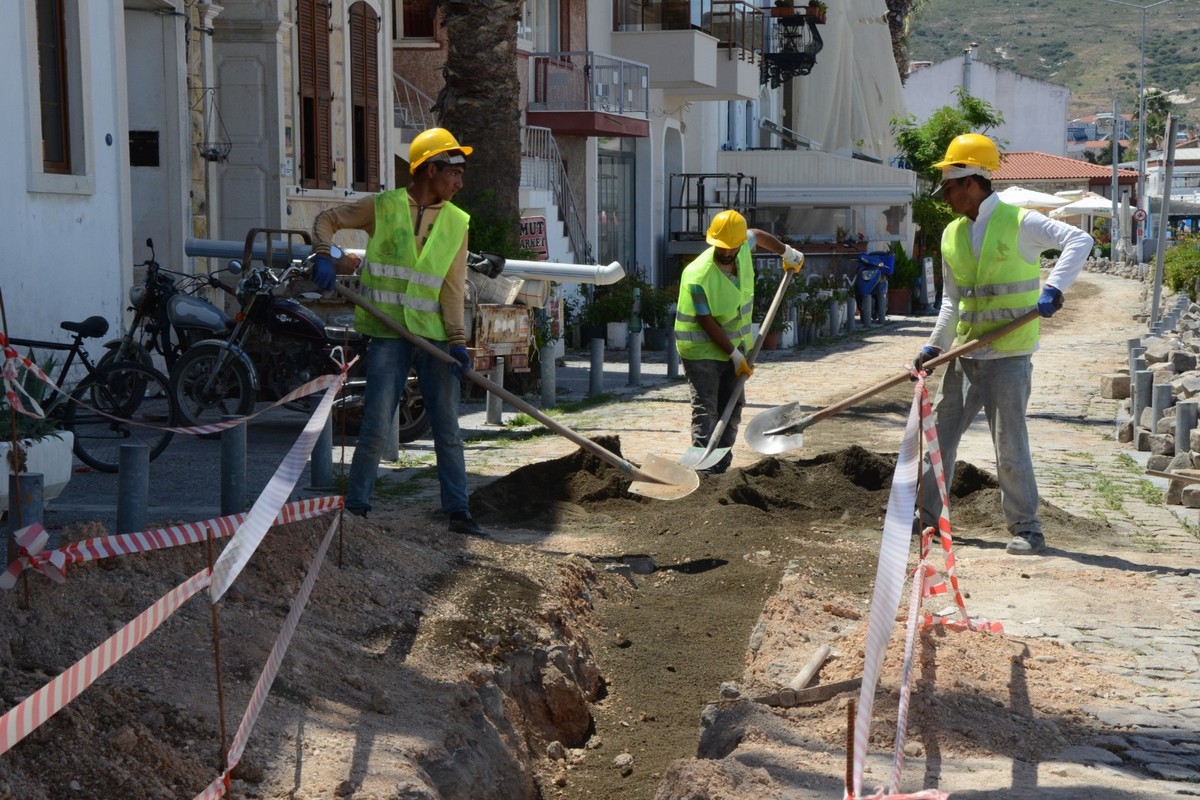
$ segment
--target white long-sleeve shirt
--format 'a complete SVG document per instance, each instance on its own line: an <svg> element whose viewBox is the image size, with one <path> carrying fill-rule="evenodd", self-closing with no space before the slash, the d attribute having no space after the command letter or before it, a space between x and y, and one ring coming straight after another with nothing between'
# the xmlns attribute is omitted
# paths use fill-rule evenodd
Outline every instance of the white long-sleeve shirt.
<svg viewBox="0 0 1200 800"><path fill-rule="evenodd" d="M1059 248L1061 254L1043 285L1053 286L1064 293L1080 274L1093 246L1093 238L1083 230L1049 218L1038 212L1030 210L1021 220L1018 232L1018 249L1023 260L1037 263L1043 251ZM945 353L953 344L959 315L960 294L949 265L944 263L942 303L937 321L927 343ZM975 220L967 219L972 251L975 257L979 257L990 217L1001 201L994 192L982 202ZM997 352L988 345L970 353L967 357L986 359L1029 354L1034 350Z"/></svg>

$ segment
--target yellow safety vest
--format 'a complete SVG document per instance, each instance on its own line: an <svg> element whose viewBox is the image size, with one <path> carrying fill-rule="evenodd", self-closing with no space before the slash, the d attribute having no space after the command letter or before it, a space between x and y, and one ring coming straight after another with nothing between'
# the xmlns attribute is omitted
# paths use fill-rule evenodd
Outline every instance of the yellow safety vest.
<svg viewBox="0 0 1200 800"><path fill-rule="evenodd" d="M366 253L367 261L360 278L364 293L371 302L411 332L435 341L448 340L441 314L439 296L445 278L467 235L470 215L447 201L443 204L418 255L411 210L406 189L381 192L375 198L375 232L369 241ZM365 335L386 338L398 338L396 334L362 309L355 309L355 328Z"/></svg>
<svg viewBox="0 0 1200 800"><path fill-rule="evenodd" d="M714 262L715 248L710 247L690 263L682 272L675 326L677 351L682 358L694 360L714 360L729 361L729 356L709 336L699 324L691 292L691 285L703 286L711 314L724 330L733 345L748 353L752 345L751 327L754 289L753 265L749 247L744 244L737 254L738 280L737 286Z"/></svg>
<svg viewBox="0 0 1200 800"><path fill-rule="evenodd" d="M1040 289L1040 264L1023 260L1018 245L1019 226L1026 210L1000 202L988 221L979 258L974 257L970 241L970 229L965 218L956 219L944 230L941 249L959 289L959 320L956 330L956 347L977 338L1023 315L1036 307ZM1035 320L994 341L990 346L997 352L1030 351L1034 349L1039 339L1039 323Z"/></svg>

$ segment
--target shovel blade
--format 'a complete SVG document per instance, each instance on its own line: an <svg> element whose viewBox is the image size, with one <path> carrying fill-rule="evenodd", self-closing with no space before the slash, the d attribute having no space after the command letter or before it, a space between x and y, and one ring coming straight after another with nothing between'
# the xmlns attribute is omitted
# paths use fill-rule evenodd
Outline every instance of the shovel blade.
<svg viewBox="0 0 1200 800"><path fill-rule="evenodd" d="M754 417L746 427L744 437L748 445L756 452L767 455L774 455L802 448L803 444L803 432L788 434L771 432L795 424L794 416L799 403L793 402L763 412Z"/></svg>
<svg viewBox="0 0 1200 800"><path fill-rule="evenodd" d="M702 470L707 469L715 465L729 452L731 448L711 448L689 447L679 459L679 463L695 470Z"/></svg>
<svg viewBox="0 0 1200 800"><path fill-rule="evenodd" d="M642 473L661 482L635 480L630 483L628 491L654 499L667 500L681 499L695 491L699 485L699 477L692 468L654 454L649 454L639 469Z"/></svg>

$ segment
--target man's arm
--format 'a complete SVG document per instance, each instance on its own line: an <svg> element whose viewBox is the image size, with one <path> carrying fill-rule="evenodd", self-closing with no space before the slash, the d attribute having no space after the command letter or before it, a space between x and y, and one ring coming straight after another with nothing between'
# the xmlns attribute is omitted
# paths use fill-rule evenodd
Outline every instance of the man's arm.
<svg viewBox="0 0 1200 800"><path fill-rule="evenodd" d="M464 319L465 288L467 272L466 262L468 249L468 237L464 236L463 242L453 261L444 281L439 296L439 302L442 319L448 338L448 342L451 347L458 345L465 346L466 342Z"/></svg>
<svg viewBox="0 0 1200 800"><path fill-rule="evenodd" d="M1045 285L1052 286L1063 293L1074 282L1082 270L1095 241L1088 233L1076 227L1049 218L1037 212L1029 211L1022 220L1020 230L1021 257L1036 261L1042 252L1049 249L1059 249L1061 253L1056 264L1045 281Z"/></svg>
<svg viewBox="0 0 1200 800"><path fill-rule="evenodd" d="M365 231L369 236L374 235L375 223L374 195L365 195L353 203L340 205L321 212L315 219L312 232L313 248L318 255L328 256L333 237L339 230L350 229ZM345 274L357 267L357 259L350 260L345 257L336 263L339 273Z"/></svg>

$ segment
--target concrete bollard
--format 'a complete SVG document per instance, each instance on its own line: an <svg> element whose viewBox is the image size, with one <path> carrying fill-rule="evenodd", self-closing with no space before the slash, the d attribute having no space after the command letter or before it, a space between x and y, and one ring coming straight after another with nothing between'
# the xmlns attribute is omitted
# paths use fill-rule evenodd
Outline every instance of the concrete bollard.
<svg viewBox="0 0 1200 800"><path fill-rule="evenodd" d="M145 444L131 445L126 444L119 447L118 463L119 477L117 501L116 535L141 531L145 529L147 517L149 477L149 449ZM222 432L222 443L224 443L224 432ZM239 426L243 431L245 426Z"/></svg>
<svg viewBox="0 0 1200 800"><path fill-rule="evenodd" d="M547 346L540 351L540 384L542 409L556 408L556 366L552 346Z"/></svg>
<svg viewBox="0 0 1200 800"><path fill-rule="evenodd" d="M1188 400L1176 404L1175 433L1175 451L1176 455L1189 452L1190 447L1190 434L1197 425L1199 404L1194 400Z"/></svg>
<svg viewBox="0 0 1200 800"><path fill-rule="evenodd" d="M1172 387L1170 384L1157 384L1152 387L1151 394L1152 421L1151 432L1158 433L1158 423L1162 419L1167 408L1171 406L1173 402Z"/></svg>
<svg viewBox="0 0 1200 800"><path fill-rule="evenodd" d="M241 424L221 431L221 467L220 471L221 503L221 515L227 515L244 512L247 506L246 475L246 424ZM242 417L227 415L221 418L225 421L244 419Z"/></svg>
<svg viewBox="0 0 1200 800"><path fill-rule="evenodd" d="M668 328L666 345L667 351L667 377L669 380L678 379L680 374L680 363L678 351L676 345L676 336L673 324Z"/></svg>
<svg viewBox="0 0 1200 800"><path fill-rule="evenodd" d="M604 366L604 354L605 340L595 338L590 341L590 355L589 396L598 396L604 393L604 380L603 376Z"/></svg>
<svg viewBox="0 0 1200 800"><path fill-rule="evenodd" d="M1143 356L1146 349L1140 345L1130 348L1129 353L1128 365L1131 378L1135 375L1138 370L1138 360L1142 359L1141 369L1145 368L1144 360Z"/></svg>
<svg viewBox="0 0 1200 800"><path fill-rule="evenodd" d="M8 478L8 495L7 524L3 537L5 543L6 565L18 557L18 548L11 534L31 524L43 522L44 498L44 475L40 473L9 473Z"/></svg>
<svg viewBox="0 0 1200 800"><path fill-rule="evenodd" d="M640 386L641 380L642 333L630 331L628 345L629 356L628 377L628 386Z"/></svg>
<svg viewBox="0 0 1200 800"><path fill-rule="evenodd" d="M1153 372L1144 369L1135 372L1133 414L1132 418L1135 431L1139 425L1143 410L1150 405L1153 382Z"/></svg>
<svg viewBox="0 0 1200 800"><path fill-rule="evenodd" d="M854 332L856 321L856 316L858 312L857 307L857 302L855 296L851 295L848 299L846 306L846 334Z"/></svg>
<svg viewBox="0 0 1200 800"><path fill-rule="evenodd" d="M333 429L332 414L327 419L316 441L310 457L310 473L311 489L318 490L329 490L334 488L333 471Z"/></svg>
<svg viewBox="0 0 1200 800"><path fill-rule="evenodd" d="M503 400L494 394L489 392L486 401L486 423L492 425L502 425ZM492 382L503 388L504 384L505 362L504 357L496 356L491 376Z"/></svg>

